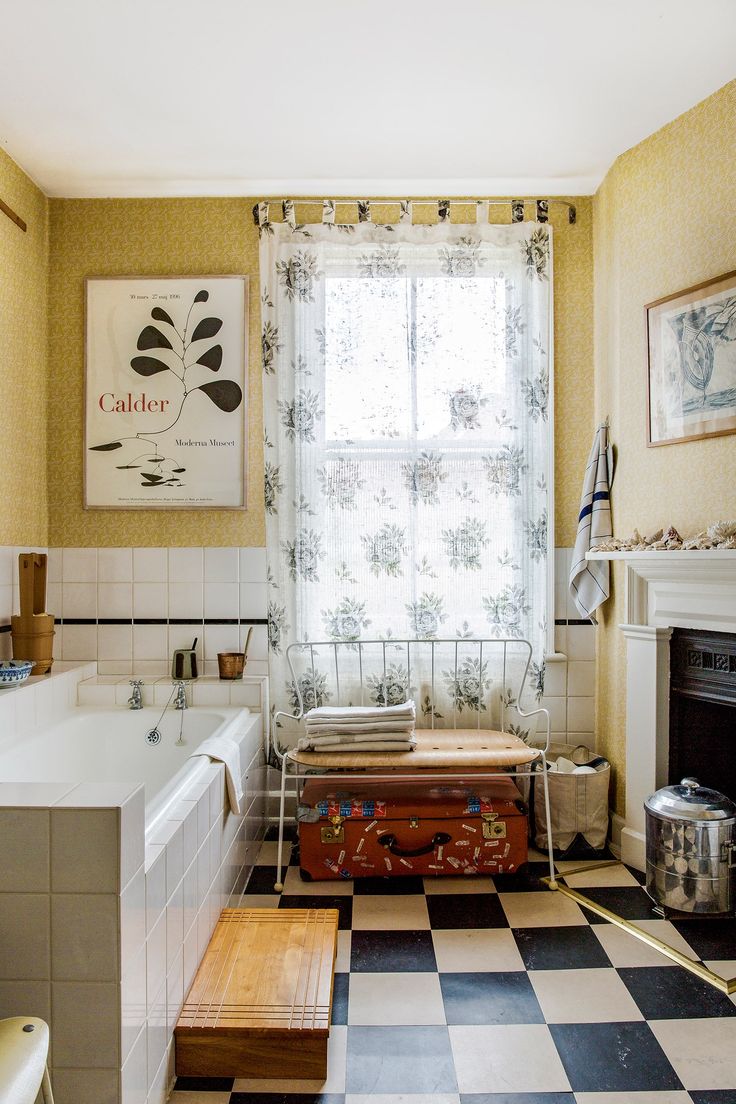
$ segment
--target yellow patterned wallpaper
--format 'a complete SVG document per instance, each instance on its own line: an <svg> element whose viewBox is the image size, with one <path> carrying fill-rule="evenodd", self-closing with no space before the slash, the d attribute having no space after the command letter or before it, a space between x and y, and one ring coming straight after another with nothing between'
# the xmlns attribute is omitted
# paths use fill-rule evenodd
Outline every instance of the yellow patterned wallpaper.
<svg viewBox="0 0 736 1104"><path fill-rule="evenodd" d="M253 200L204 198L132 200L51 200L50 344L49 371L55 394L64 394L64 404L51 404L49 415L50 544L71 546L192 545L259 545L265 542L262 497L262 443L258 235L250 214ZM90 275L178 275L198 273L244 273L250 276L250 356L248 510L243 513L220 511L84 511L82 504L83 371L84 355L84 277ZM593 397L592 348L592 200L577 197L578 223L570 228L562 209L552 208L551 220L555 230L556 418L557 544L571 544L574 539L580 476L590 442ZM492 218L509 221L510 208L492 208ZM374 219L382 217L377 204Z"/></svg>
<svg viewBox="0 0 736 1104"><path fill-rule="evenodd" d="M49 404L49 544L56 546L256 546L264 544L258 239L248 205L241 199L200 198L196 199L94 200L51 199L51 240L48 368L52 395L64 396L63 402ZM83 509L84 280L86 276L231 274L250 275L247 511L203 510L87 511Z"/></svg>
<svg viewBox="0 0 736 1104"><path fill-rule="evenodd" d="M0 545L46 545L48 533L46 458L46 341L48 241L48 202L45 196L7 155L0 149L0 196L27 224L26 234L0 211L0 318L2 322L2 338L0 342L0 437L2 460L0 467Z"/></svg>
<svg viewBox="0 0 736 1104"><path fill-rule="evenodd" d="M736 224L732 215L736 188L736 84L735 80L615 160L594 200L596 411L599 416L611 415L611 436L618 450L618 463L612 495L614 533L625 536L637 526L643 534L671 524L687 535L718 519L736 517L736 435L647 449L646 444L646 365L644 304L736 268ZM597 727L602 750L616 766L617 812L624 813L623 771L625 738L625 651L618 624L623 620L623 568L618 564L614 573L614 601L607 603L599 638Z"/></svg>

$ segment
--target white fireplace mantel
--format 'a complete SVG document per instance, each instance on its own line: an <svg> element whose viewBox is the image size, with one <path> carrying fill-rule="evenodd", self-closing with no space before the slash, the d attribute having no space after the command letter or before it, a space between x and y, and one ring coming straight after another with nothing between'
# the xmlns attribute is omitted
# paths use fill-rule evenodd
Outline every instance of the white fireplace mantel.
<svg viewBox="0 0 736 1104"><path fill-rule="evenodd" d="M622 560L626 567L625 622L620 625L627 647L626 794L626 824L622 831L622 860L639 869L645 870L645 832L644 799L667 782L669 743L669 641L673 628L688 628L736 634L736 550L708 550L592 552L587 555L589 560Z"/></svg>

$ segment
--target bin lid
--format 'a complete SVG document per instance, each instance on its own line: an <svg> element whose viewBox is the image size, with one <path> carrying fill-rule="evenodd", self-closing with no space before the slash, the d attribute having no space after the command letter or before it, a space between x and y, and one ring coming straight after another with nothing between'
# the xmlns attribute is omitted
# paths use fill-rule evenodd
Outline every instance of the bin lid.
<svg viewBox="0 0 736 1104"><path fill-rule="evenodd" d="M645 800L645 808L656 816L685 821L722 821L736 818L736 805L726 796L718 791L701 786L696 778L686 777L679 784L661 788Z"/></svg>

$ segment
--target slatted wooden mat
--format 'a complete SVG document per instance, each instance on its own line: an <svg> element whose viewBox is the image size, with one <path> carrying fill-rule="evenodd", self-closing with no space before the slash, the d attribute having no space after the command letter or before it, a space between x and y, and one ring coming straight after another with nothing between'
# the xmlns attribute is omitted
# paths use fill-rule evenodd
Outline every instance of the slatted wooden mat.
<svg viewBox="0 0 736 1104"><path fill-rule="evenodd" d="M339 912L334 909L224 909L180 1014L176 1030L176 1073L181 1076L285 1077L325 1078Z"/></svg>

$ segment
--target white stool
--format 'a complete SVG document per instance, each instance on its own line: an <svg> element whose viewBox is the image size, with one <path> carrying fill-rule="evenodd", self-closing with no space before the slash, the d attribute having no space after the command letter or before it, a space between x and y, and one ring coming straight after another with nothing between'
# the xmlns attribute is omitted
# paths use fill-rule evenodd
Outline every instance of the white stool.
<svg viewBox="0 0 736 1104"><path fill-rule="evenodd" d="M36 1017L13 1017L0 1020L0 1104L34 1104L40 1088L44 1104L54 1104L47 1066L49 1039L49 1027L43 1020Z"/></svg>

